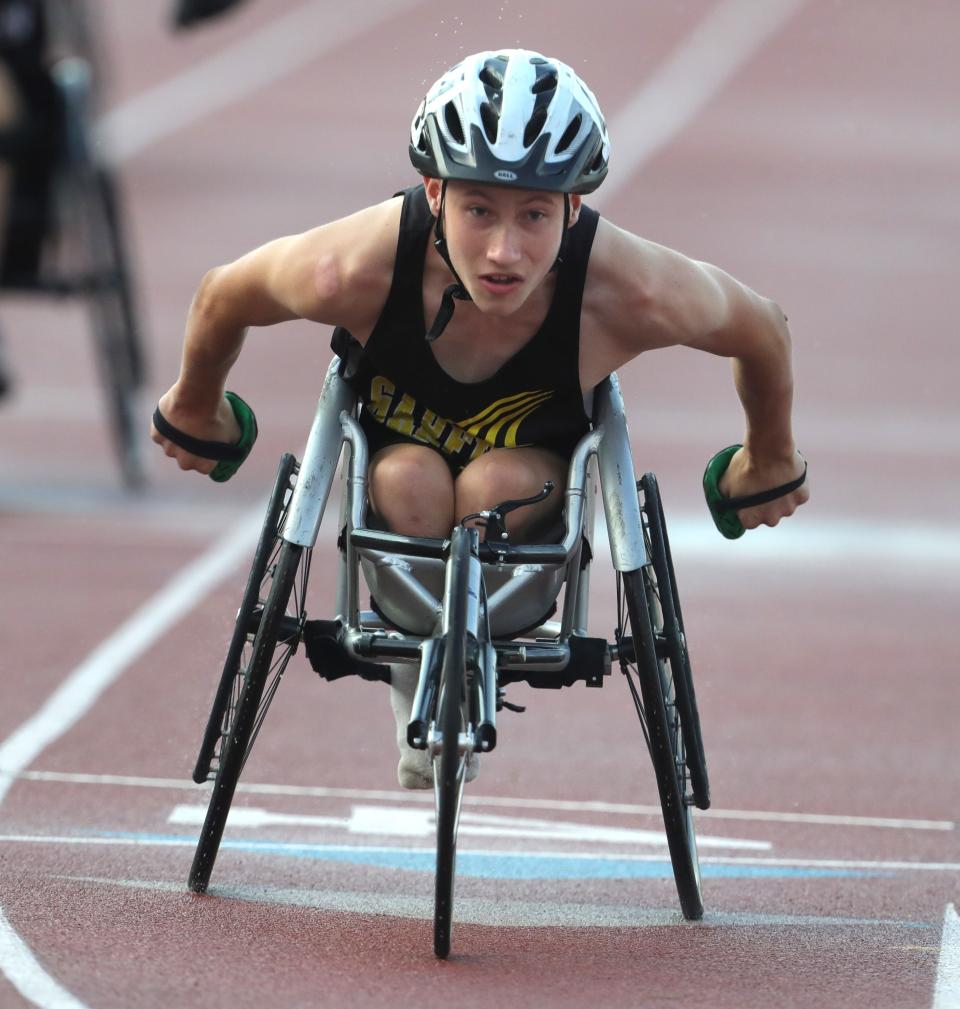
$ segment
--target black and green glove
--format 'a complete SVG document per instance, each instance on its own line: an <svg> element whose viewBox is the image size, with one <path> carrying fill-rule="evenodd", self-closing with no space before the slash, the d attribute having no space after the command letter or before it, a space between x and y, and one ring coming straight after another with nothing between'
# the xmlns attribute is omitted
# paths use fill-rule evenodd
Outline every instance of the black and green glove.
<svg viewBox="0 0 960 1009"><path fill-rule="evenodd" d="M762 505L793 492L803 484L806 478L807 466L805 460L803 473L796 479L780 486L759 493L733 498L724 497L719 488L719 482L726 471L732 458L743 445L737 444L728 447L715 455L707 465L703 479L704 494L712 517L717 528L726 539L737 539L743 535L745 528L736 514L738 510Z"/></svg>
<svg viewBox="0 0 960 1009"><path fill-rule="evenodd" d="M153 417L153 423L159 433L177 446L199 457L216 460L218 464L209 475L215 482L225 482L233 476L248 456L257 438L258 430L255 415L247 403L235 393L229 391L225 394L241 429L241 439L235 443L218 442L194 438L170 424L156 407Z"/></svg>

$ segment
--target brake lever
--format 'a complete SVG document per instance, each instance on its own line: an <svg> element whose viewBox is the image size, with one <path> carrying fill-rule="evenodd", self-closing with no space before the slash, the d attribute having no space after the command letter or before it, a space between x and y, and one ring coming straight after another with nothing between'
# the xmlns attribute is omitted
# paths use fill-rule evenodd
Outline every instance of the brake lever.
<svg viewBox="0 0 960 1009"><path fill-rule="evenodd" d="M556 485L551 481L545 481L542 491L531 497L523 499L513 499L505 501L488 510L482 511L468 518L479 518L483 520L485 531L484 542L505 542L508 538L505 522L505 515L522 507L532 505L544 500L554 491Z"/></svg>

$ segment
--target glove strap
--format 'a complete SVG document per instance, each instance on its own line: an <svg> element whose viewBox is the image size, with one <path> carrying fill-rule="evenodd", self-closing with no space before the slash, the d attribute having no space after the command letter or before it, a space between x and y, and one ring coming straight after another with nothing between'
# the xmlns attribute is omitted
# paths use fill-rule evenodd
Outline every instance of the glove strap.
<svg viewBox="0 0 960 1009"><path fill-rule="evenodd" d="M173 426L161 413L159 407L154 410L153 423L159 433L177 446L198 457L215 460L219 463L209 475L215 482L224 482L232 477L247 457L257 437L258 431L255 415L247 403L235 393L229 391L225 394L241 429L241 438L235 443L198 439Z"/></svg>
<svg viewBox="0 0 960 1009"><path fill-rule="evenodd" d="M736 539L743 535L745 528L735 513L741 509L754 507L765 504L794 492L805 482L807 471L807 464L805 460L803 473L796 479L774 488L753 494L732 498L724 497L719 488L719 483L732 458L743 445L735 444L716 454L707 465L703 479L704 494L715 525L725 538Z"/></svg>

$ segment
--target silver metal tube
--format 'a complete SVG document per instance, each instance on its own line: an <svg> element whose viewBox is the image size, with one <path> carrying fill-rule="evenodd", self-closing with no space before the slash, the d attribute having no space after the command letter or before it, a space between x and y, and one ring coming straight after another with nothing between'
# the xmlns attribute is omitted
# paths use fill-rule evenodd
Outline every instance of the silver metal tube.
<svg viewBox="0 0 960 1009"><path fill-rule="evenodd" d="M337 575L335 612L338 618L354 623L357 609L355 599L352 599L351 586L352 579L350 575L351 567L349 563L350 552L348 547L346 552L338 551L337 564ZM347 520L348 495L345 489L341 497L339 516L339 528L343 528Z"/></svg>
<svg viewBox="0 0 960 1009"><path fill-rule="evenodd" d="M597 453L602 494L614 568L619 572L633 571L649 563L644 542L635 471L630 446L623 400L616 375L612 374L597 387L594 404L594 422L603 428L604 434Z"/></svg>
<svg viewBox="0 0 960 1009"><path fill-rule="evenodd" d="M344 411L339 416L344 439L350 446L351 450L347 481L350 522L351 528L363 528L367 501L367 475L369 463L369 453L366 437L360 425L350 412Z"/></svg>
<svg viewBox="0 0 960 1009"><path fill-rule="evenodd" d="M481 586L483 578L481 561L471 553L468 567L469 573L467 593L466 631L475 637L479 636Z"/></svg>
<svg viewBox="0 0 960 1009"><path fill-rule="evenodd" d="M585 491L587 471L590 458L596 454L606 434L602 429L596 428L582 438L575 449L569 465L567 487L565 493L564 518L566 530L562 543L568 560L578 546L582 530L585 501Z"/></svg>
<svg viewBox="0 0 960 1009"><path fill-rule="evenodd" d="M537 643L531 644L518 643L497 646L497 667L502 670L517 669L540 671L563 669L570 663L570 649L568 644L553 645Z"/></svg>
<svg viewBox="0 0 960 1009"><path fill-rule="evenodd" d="M341 528L345 528L344 543L341 563L345 570L346 609L341 612L346 614L349 623L353 625L358 621L359 605L360 577L358 556L350 535L351 530L362 524L366 508L366 495L368 460L368 449L365 436L360 426L348 411L344 410L340 414L342 436L350 451L349 461L344 478L344 500L342 509Z"/></svg>
<svg viewBox="0 0 960 1009"><path fill-rule="evenodd" d="M341 413L352 409L356 398L354 392L338 372L339 358L334 358L327 370L290 506L283 537L288 542L310 548L315 545L323 515L336 472L343 439Z"/></svg>
<svg viewBox="0 0 960 1009"><path fill-rule="evenodd" d="M592 562L581 570L578 582L571 632L578 635L587 636L589 609L589 593ZM586 511L584 522L584 535L592 551L596 549L595 532L596 488L596 462L593 458L589 464L585 505Z"/></svg>

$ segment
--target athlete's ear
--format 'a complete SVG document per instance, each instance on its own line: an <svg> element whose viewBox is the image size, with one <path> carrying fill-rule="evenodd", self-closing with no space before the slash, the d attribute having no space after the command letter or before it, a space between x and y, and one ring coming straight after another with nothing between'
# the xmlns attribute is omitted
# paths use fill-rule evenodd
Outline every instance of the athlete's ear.
<svg viewBox="0 0 960 1009"><path fill-rule="evenodd" d="M572 194L568 197L570 208L568 222L568 227L572 227L577 222L582 202L582 198L580 195Z"/></svg>
<svg viewBox="0 0 960 1009"><path fill-rule="evenodd" d="M439 215L442 190L442 181L424 175L423 181L429 207L432 214L435 218Z"/></svg>

